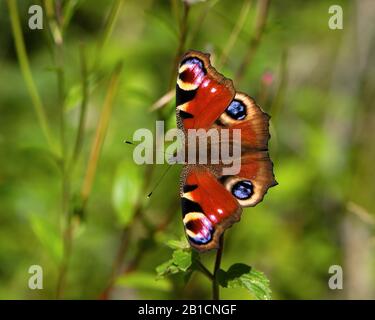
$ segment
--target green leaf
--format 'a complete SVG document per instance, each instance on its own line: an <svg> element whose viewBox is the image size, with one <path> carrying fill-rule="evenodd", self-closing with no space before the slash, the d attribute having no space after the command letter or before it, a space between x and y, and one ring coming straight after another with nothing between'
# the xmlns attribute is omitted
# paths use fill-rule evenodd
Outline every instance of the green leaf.
<svg viewBox="0 0 375 320"><path fill-rule="evenodd" d="M72 86L68 91L65 102L65 111L68 111L75 108L79 106L82 100L82 85L80 84L76 84Z"/></svg>
<svg viewBox="0 0 375 320"><path fill-rule="evenodd" d="M64 106L66 112L76 108L82 103L83 96L82 93L82 83L80 82L71 86L68 91L67 94L65 101ZM95 76L91 75L88 78L88 89L90 93L97 85L97 80Z"/></svg>
<svg viewBox="0 0 375 320"><path fill-rule="evenodd" d="M64 29L68 26L71 19L79 4L79 0L73 0L66 2L66 3L63 8L63 14L62 16L64 17L63 22L63 29Z"/></svg>
<svg viewBox="0 0 375 320"><path fill-rule="evenodd" d="M191 266L192 262L192 255L191 251L183 250L180 249L173 252L173 259L172 257L173 262L180 270L185 272Z"/></svg>
<svg viewBox="0 0 375 320"><path fill-rule="evenodd" d="M181 271L180 270L176 265L174 265L173 259L171 259L167 261L160 265L156 268L157 276L158 279L162 278L168 275L175 274Z"/></svg>
<svg viewBox="0 0 375 320"><path fill-rule="evenodd" d="M121 276L116 280L116 285L130 288L141 289L148 289L164 291L171 291L171 284L169 280L163 279L155 279L155 275L151 273L141 272L133 272L128 274Z"/></svg>
<svg viewBox="0 0 375 320"><path fill-rule="evenodd" d="M223 287L228 288L244 288L248 290L256 299L261 300L267 300L271 299L271 290L269 285L269 281L263 273L255 270L251 267L241 263L238 263L233 265L226 271L220 269L217 276L219 284Z"/></svg>
<svg viewBox="0 0 375 320"><path fill-rule="evenodd" d="M185 236L182 236L180 240L168 240L166 245L173 249L189 249L190 247L187 241Z"/></svg>
<svg viewBox="0 0 375 320"><path fill-rule="evenodd" d="M112 202L116 212L119 222L122 226L126 226L130 224L132 220L134 213L134 208L138 200L141 187L141 181L140 179L141 175L139 172L139 167L131 163L125 162L119 165L115 178L113 190L112 195Z"/></svg>
<svg viewBox="0 0 375 320"><path fill-rule="evenodd" d="M184 246L183 242L173 241L172 244L173 247L179 248L173 251L171 259L156 267L157 277L164 277L168 275L175 274L181 272L186 272L190 271L193 267L193 263L194 259L197 259L197 255L189 248L185 249L179 249L183 245ZM171 241L168 242L171 244Z"/></svg>

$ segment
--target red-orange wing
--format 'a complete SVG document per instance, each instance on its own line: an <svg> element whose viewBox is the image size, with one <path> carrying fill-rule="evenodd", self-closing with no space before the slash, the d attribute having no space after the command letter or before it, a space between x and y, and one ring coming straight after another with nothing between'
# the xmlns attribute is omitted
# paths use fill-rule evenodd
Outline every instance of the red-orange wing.
<svg viewBox="0 0 375 320"><path fill-rule="evenodd" d="M183 173L183 182L181 190L181 196L183 219L186 234L190 244L198 250L203 251L218 248L220 237L224 230L240 219L241 211L241 207L231 193L225 189L224 185L220 183L210 170L202 166L185 166Z"/></svg>
<svg viewBox="0 0 375 320"><path fill-rule="evenodd" d="M194 128L196 129L200 128L207 129L211 127L228 106L234 97L235 92L233 86L232 81L217 72L210 64L209 55L196 51L189 51L183 57L179 65L178 75L176 89L176 96L177 120L179 128L185 130Z"/></svg>
<svg viewBox="0 0 375 320"><path fill-rule="evenodd" d="M176 90L177 122L180 129L205 129L216 128L220 131L224 129L229 129L228 139L230 144L234 144L233 137L234 128L241 132L241 166L239 172L233 175L224 175L220 173L224 166L222 161L218 166L212 164L192 166L185 166L182 175L182 183L181 194L183 217L186 234L191 245L201 251L217 248L219 244L219 238L226 229L239 220L242 211L241 207L254 206L261 201L269 188L277 184L274 178L273 166L268 154L269 126L269 116L260 109L252 98L243 93L235 92L232 81L219 74L210 64L209 55L194 51L189 51L182 59L180 64Z"/></svg>

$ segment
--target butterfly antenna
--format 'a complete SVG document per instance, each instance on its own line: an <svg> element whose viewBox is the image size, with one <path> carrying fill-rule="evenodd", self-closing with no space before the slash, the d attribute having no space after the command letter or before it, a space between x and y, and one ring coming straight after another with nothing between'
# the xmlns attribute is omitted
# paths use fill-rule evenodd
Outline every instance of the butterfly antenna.
<svg viewBox="0 0 375 320"><path fill-rule="evenodd" d="M152 194L161 182L168 172L172 165L168 163L168 167L166 169L163 173L161 177L159 178L157 182L154 186L151 191L147 196L149 198L150 198ZM136 144L131 141L127 140L124 140L124 143L127 144L134 146L136 146ZM162 152L165 154L168 154L164 152Z"/></svg>
<svg viewBox="0 0 375 320"><path fill-rule="evenodd" d="M148 193L147 197L150 198L152 194L161 182L164 177L165 177L172 165L170 164L168 164L168 166L161 176L156 183L149 194Z"/></svg>
<svg viewBox="0 0 375 320"><path fill-rule="evenodd" d="M133 142L128 140L124 140L124 143L127 144L131 145L131 146L135 147L138 145ZM176 156L173 154L167 153L164 151L159 150L162 152L166 155L171 156Z"/></svg>

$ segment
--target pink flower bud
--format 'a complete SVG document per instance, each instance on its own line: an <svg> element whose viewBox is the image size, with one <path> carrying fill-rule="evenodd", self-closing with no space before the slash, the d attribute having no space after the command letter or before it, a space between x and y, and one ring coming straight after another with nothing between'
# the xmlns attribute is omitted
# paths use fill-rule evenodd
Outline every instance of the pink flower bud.
<svg viewBox="0 0 375 320"><path fill-rule="evenodd" d="M274 79L274 76L272 72L270 71L265 71L262 76L262 80L263 84L267 85L265 86L269 86L273 83Z"/></svg>

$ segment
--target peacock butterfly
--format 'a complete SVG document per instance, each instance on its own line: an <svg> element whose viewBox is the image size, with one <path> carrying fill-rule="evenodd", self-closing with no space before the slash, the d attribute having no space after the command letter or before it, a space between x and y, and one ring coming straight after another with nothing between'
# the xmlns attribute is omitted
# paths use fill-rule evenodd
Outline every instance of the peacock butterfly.
<svg viewBox="0 0 375 320"><path fill-rule="evenodd" d="M223 175L223 169L225 165L222 161L218 163L194 164L185 161L181 174L180 191L183 219L186 234L191 246L201 251L219 248L219 240L224 231L240 219L243 207L254 206L261 201L269 188L277 184L273 172L273 165L268 155L269 125L269 116L263 112L251 97L234 89L233 82L219 73L211 66L210 55L197 51L188 51L182 58L179 64L176 89L176 115L178 128L185 133L191 129L202 129L206 130L215 129L219 131L224 129L233 132L238 129L241 133L240 171L234 175ZM233 145L232 135L229 135L229 143ZM213 148L212 144L207 144L207 149Z"/></svg>

